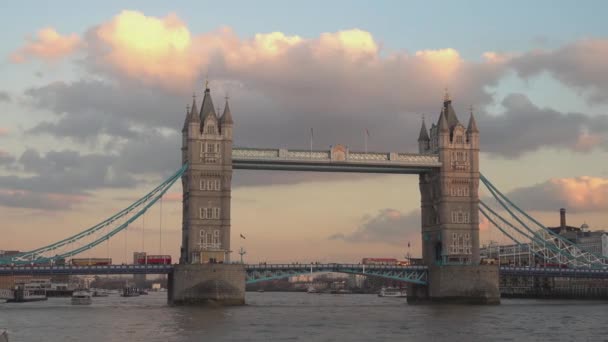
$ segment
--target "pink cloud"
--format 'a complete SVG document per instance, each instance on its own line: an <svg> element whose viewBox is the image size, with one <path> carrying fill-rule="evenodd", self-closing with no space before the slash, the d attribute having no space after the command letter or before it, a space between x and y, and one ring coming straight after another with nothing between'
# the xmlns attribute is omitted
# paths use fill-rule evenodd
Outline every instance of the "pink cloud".
<svg viewBox="0 0 608 342"><path fill-rule="evenodd" d="M8 135L9 133L9 129L7 128L0 127L0 136Z"/></svg>
<svg viewBox="0 0 608 342"><path fill-rule="evenodd" d="M80 44L81 41L77 34L72 34L65 36L60 35L52 26L39 30L35 38L28 38L26 44L11 55L11 60L16 63L20 63L24 62L28 59L35 58L39 58L45 60L57 60L73 52Z"/></svg>
<svg viewBox="0 0 608 342"><path fill-rule="evenodd" d="M183 198L183 194L181 193L177 193L167 193L163 195L163 201L177 202L181 202Z"/></svg>
<svg viewBox="0 0 608 342"><path fill-rule="evenodd" d="M597 177L581 176L583 177L554 179L549 182L555 189L558 195L571 207L575 209L592 209L603 210L608 209L608 179Z"/></svg>
<svg viewBox="0 0 608 342"><path fill-rule="evenodd" d="M79 195L62 194L52 193L38 193L22 190L0 189L0 205L7 207L29 208L33 209L54 210L59 210L68 209L86 200L87 196Z"/></svg>
<svg viewBox="0 0 608 342"><path fill-rule="evenodd" d="M485 60L480 64L472 64L462 60L458 51L451 49L425 50L412 53L398 52L386 55L381 52L380 45L371 33L357 28L323 33L316 37L308 38L281 32L257 33L252 38L242 39L229 26L201 34L193 34L184 21L172 13L164 17L147 16L139 11L123 11L110 20L91 29L86 35L87 63L93 70L172 89L191 90L195 82L208 72L213 79L236 80L240 83L273 86L280 90L294 88L294 79L304 83L314 83L321 94L332 93L332 89L347 88L348 97L352 98L362 91L381 92L395 92L396 101L400 101L406 93L414 98L434 92L441 95L443 87L449 84L464 93L471 87L478 89L477 83L485 80L475 80L473 68L481 66L481 72L493 73L504 64L498 59ZM414 80L408 89L404 89L403 78Z"/></svg>

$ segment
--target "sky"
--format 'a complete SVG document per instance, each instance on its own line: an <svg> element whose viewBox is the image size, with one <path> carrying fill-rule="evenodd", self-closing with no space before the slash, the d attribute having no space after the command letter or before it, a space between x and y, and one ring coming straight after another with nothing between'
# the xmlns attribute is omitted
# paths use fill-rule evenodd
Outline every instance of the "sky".
<svg viewBox="0 0 608 342"><path fill-rule="evenodd" d="M461 122L468 120L470 105L476 117L481 139L481 172L521 207L548 226L557 225L560 206L568 209L568 224L578 226L585 222L593 229L608 229L608 29L605 23L606 2L513 1L504 3L481 1L308 1L299 3L280 1L106 1L94 4L75 1L35 2L0 4L0 74L0 250L28 250L66 237L105 219L149 191L180 167L180 130L193 93L201 99L204 81L208 79L216 106L228 95L235 123L235 146L308 148L310 127L314 129L317 150L341 143L354 150L363 150L365 129L369 131L369 150L392 152L416 152L418 132L423 115L428 124L437 120L446 87ZM420 224L418 180L415 176L234 171L232 201L232 249L245 248L249 262L357 261L364 257L397 257L420 254ZM111 257L118 262L129 261L134 250L178 256L181 224L181 186L177 183L164 198L162 214L158 205L126 231L83 256ZM502 239L495 229L482 224L482 242Z"/></svg>

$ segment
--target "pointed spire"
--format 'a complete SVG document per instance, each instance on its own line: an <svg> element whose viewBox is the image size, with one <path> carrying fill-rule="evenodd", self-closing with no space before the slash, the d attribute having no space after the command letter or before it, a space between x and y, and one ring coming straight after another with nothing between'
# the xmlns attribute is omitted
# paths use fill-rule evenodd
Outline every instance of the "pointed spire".
<svg viewBox="0 0 608 342"><path fill-rule="evenodd" d="M418 140L419 142L422 141L430 141L430 138L427 131L425 123L424 116L422 118L422 124Z"/></svg>
<svg viewBox="0 0 608 342"><path fill-rule="evenodd" d="M229 102L228 101L229 97L227 95L225 98L225 105L223 114L220 120L220 121L222 125L227 124L233 124L233 121L231 113L229 106Z"/></svg>
<svg viewBox="0 0 608 342"><path fill-rule="evenodd" d="M447 122L448 123L448 127L450 131L454 128L453 127L460 123L459 122L459 121L452 106L452 102L449 94L447 88L446 88L444 97L444 101L443 105Z"/></svg>
<svg viewBox="0 0 608 342"><path fill-rule="evenodd" d="M475 119L473 113L473 107L471 104L470 109L470 117L467 129L468 134L469 133L479 133Z"/></svg>
<svg viewBox="0 0 608 342"><path fill-rule="evenodd" d="M210 93L209 85L208 79L205 83L205 89L203 101L201 106L200 117L201 122L204 123L205 119L210 116L213 115L217 120L217 115L215 111L212 99Z"/></svg>
<svg viewBox="0 0 608 342"><path fill-rule="evenodd" d="M186 115L183 127L182 132L186 132L187 130L188 125L189 121L190 113L190 108L188 104L186 107Z"/></svg>
<svg viewBox="0 0 608 342"><path fill-rule="evenodd" d="M445 116L445 108L442 108L438 124L438 128L440 132L449 132L448 124L447 120Z"/></svg>

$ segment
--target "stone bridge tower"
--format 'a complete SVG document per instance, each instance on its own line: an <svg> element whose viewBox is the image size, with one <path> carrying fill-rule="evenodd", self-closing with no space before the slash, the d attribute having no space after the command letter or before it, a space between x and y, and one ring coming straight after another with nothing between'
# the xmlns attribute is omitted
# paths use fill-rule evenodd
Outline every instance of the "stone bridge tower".
<svg viewBox="0 0 608 342"><path fill-rule="evenodd" d="M230 254L230 216L232 161L231 157L233 133L233 121L227 98L222 116L219 118L214 107L209 87L207 82L200 111L198 111L195 97L187 114L182 133L183 138L182 147L182 163L189 163L189 167L182 177L183 195L183 214L182 243L180 257L180 264L205 263L222 263L229 262Z"/></svg>
<svg viewBox="0 0 608 342"><path fill-rule="evenodd" d="M418 140L420 154L437 154L442 165L435 171L420 174L422 245L423 261L429 268L429 287L424 289L414 287L408 295L408 302L423 298L440 301L453 300L469 302L492 303L499 303L498 280L498 268L492 265L480 265L479 244L479 198L478 194L479 178L479 132L473 114L472 109L467 127L460 123L453 108L451 99L446 93L438 123L431 126L429 134L423 121Z"/></svg>
<svg viewBox="0 0 608 342"><path fill-rule="evenodd" d="M479 157L479 133L472 111L467 128L460 123L452 106L451 99L446 95L437 126L432 124L429 137L423 122L419 138L419 152L438 154L442 167L437 171L420 175L420 187L422 203L422 220L423 258L426 264L446 265L451 264L479 264L479 217L478 213Z"/></svg>

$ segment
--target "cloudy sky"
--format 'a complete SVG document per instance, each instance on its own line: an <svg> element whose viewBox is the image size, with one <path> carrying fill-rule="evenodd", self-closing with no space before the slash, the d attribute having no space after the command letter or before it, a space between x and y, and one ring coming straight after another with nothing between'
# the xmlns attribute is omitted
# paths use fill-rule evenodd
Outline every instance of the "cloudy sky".
<svg viewBox="0 0 608 342"><path fill-rule="evenodd" d="M603 14L608 8L603 1L556 4L552 1L489 3L485 1L450 2L360 1L253 2L161 1L105 1L94 5L75 1L60 1L46 5L29 0L5 6L0 15L5 28L0 35L0 249L27 250L80 231L108 217L142 195L180 167L180 130L193 92L200 97L207 75L216 105L229 95L235 123L235 146L307 148L310 128L315 132L315 149L343 142L355 150L363 150L363 132L368 129L370 150L414 152L422 115L429 121L437 120L444 91L447 86L461 122L468 119L468 107L473 106L480 131L482 155L481 171L519 204L547 225L557 225L557 209L567 207L571 226L587 222L594 229L608 228L608 30ZM235 171L233 195L233 249L246 248L248 261L354 261L367 256L403 258L410 240L412 255L420 252L418 179L414 176L379 176ZM148 212L146 220L85 256L108 256L120 262L142 247L152 253L178 254L181 224L180 184L175 185L164 200L162 228L159 208ZM494 229L484 226L483 239L500 239Z"/></svg>

